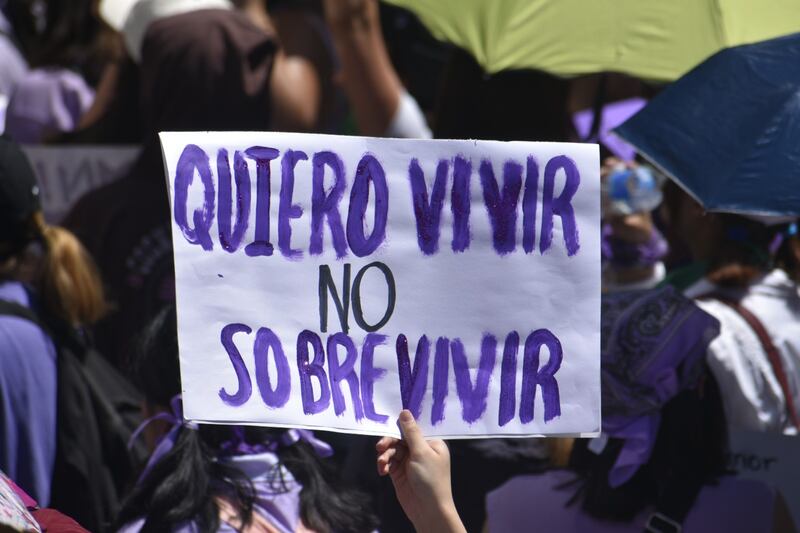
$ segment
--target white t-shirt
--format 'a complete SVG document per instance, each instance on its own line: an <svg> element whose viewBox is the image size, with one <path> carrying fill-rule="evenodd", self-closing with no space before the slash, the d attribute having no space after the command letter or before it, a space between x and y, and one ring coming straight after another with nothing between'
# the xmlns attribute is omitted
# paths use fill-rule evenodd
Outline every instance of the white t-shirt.
<svg viewBox="0 0 800 533"><path fill-rule="evenodd" d="M731 430L762 431L797 434L787 411L785 397L765 351L757 335L746 321L735 311L722 302L711 300L699 300L698 305L719 320L721 325L720 334L709 346L707 360L720 388L728 424ZM758 280L747 289L740 303L760 320L769 334L780 355L796 411L800 413L800 293L797 286L784 271L776 269ZM685 291L686 297L695 298L719 289L704 278Z"/></svg>

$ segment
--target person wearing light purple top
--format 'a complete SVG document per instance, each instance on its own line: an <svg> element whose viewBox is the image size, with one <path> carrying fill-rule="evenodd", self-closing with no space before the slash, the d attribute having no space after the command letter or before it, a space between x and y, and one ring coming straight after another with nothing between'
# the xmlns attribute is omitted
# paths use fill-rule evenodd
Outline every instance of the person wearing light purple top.
<svg viewBox="0 0 800 533"><path fill-rule="evenodd" d="M51 483L56 454L56 353L52 342L40 328L29 321L3 312L3 306L18 305L29 309L32 303L30 294L24 285L18 280L23 277L22 258L25 249L35 237L36 231L29 223L40 207L38 191L32 169L17 146L0 136L0 469L16 480L21 487L44 505L49 504Z"/></svg>
<svg viewBox="0 0 800 533"><path fill-rule="evenodd" d="M37 326L25 319L0 315L0 359L2 367L0 374L0 458L0 468L45 507L50 498L50 488L56 452L55 432L56 428L56 350L50 338ZM31 298L21 283L12 281L0 282L0 300L14 302L27 307L31 307Z"/></svg>
<svg viewBox="0 0 800 533"><path fill-rule="evenodd" d="M79 74L67 69L54 67L33 69L19 79L9 100L6 116L6 131L16 141L22 143L41 143L56 135L72 131L77 127L82 116L91 106L94 99L94 92Z"/></svg>
<svg viewBox="0 0 800 533"><path fill-rule="evenodd" d="M35 2L11 2L9 7L14 6L13 19L21 29L31 26L27 31L19 33L26 35L24 51L32 69L20 77L9 97L6 121L7 132L15 141L23 143L36 143L60 140L62 135L77 129L83 117L93 104L95 92L105 67L119 59L121 48L119 37L97 16L98 0L73 0L67 3L60 0L39 0Z"/></svg>
<svg viewBox="0 0 800 533"><path fill-rule="evenodd" d="M650 510L644 509L628 522L616 522L594 518L581 510L580 504L568 504L574 495L575 474L564 470L557 470L538 476L522 476L514 478L488 496L487 505L490 510L487 533L523 531L535 521L539 530L551 533L569 532L614 533L640 533L651 514ZM695 507L684 522L682 531L686 533L717 531L749 533L753 532L786 531L774 526L771 519L764 519L772 516L776 498L775 489L756 481L727 477L721 479L718 485L705 488L698 496ZM519 512L529 508L531 512Z"/></svg>
<svg viewBox="0 0 800 533"><path fill-rule="evenodd" d="M19 147L2 135L0 145L0 468L17 481L21 487L45 506L51 501L51 482L56 462L57 375L56 348L43 330L26 316L47 313L75 327L89 323L102 313L103 297L96 272L74 236L65 230L46 224L42 214L37 182L30 164Z"/></svg>

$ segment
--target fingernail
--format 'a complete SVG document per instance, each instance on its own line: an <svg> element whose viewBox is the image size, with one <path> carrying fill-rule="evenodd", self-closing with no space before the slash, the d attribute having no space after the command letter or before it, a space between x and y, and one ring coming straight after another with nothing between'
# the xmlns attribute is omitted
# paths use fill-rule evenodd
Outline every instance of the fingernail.
<svg viewBox="0 0 800 533"><path fill-rule="evenodd" d="M409 410L402 410L399 416L399 421L406 423L412 422L415 419Z"/></svg>

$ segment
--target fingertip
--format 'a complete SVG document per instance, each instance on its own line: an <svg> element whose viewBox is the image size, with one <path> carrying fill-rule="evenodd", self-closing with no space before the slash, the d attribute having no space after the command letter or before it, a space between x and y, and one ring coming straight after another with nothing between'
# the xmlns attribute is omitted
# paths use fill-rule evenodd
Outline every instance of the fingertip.
<svg viewBox="0 0 800 533"><path fill-rule="evenodd" d="M397 424L400 430L402 438L409 447L413 449L420 449L420 447L424 442L424 437L420 428L416 422L412 413L408 410L404 409L400 413L398 417Z"/></svg>
<svg viewBox="0 0 800 533"><path fill-rule="evenodd" d="M399 442L397 438L389 436L385 436L378 441L375 446L376 451L380 452L384 451Z"/></svg>

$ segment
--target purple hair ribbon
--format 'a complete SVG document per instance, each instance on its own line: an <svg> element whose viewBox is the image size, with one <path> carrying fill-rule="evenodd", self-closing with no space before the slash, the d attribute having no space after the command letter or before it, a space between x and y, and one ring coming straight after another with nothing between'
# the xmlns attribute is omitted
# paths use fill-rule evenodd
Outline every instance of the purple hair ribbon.
<svg viewBox="0 0 800 533"><path fill-rule="evenodd" d="M798 224L795 222L789 224L785 230L778 233L775 236L769 247L770 256L776 254L787 237L792 237L798 234Z"/></svg>
<svg viewBox="0 0 800 533"><path fill-rule="evenodd" d="M170 423L172 426L166 435L161 438L151 455L145 467L137 480L137 484L142 482L146 477L154 465L173 448L182 427L197 431L198 427L196 423L185 421L183 417L182 404L182 399L180 393L170 400L170 404L171 412L161 412L147 419L141 423L131 436L128 443L128 449L130 450L137 439L149 424L157 420L162 420Z"/></svg>
<svg viewBox="0 0 800 533"><path fill-rule="evenodd" d="M247 455L269 452L276 453L279 449L288 447L302 441L310 445L316 454L321 457L330 457L334 453L332 447L326 443L316 438L313 432L309 430L292 428L287 430L276 440L262 443L248 443L245 439L244 428L240 426L232 426L233 437L229 440L224 442L220 448L220 456Z"/></svg>
<svg viewBox="0 0 800 533"><path fill-rule="evenodd" d="M232 426L233 438L223 443L220 449L220 456L247 455L270 452L276 453L278 449L291 446L301 441L308 443L319 457L328 457L334 454L331 446L315 437L314 433L309 430L292 428L287 430L274 441L252 444L246 442L244 436L244 428L240 426ZM171 412L161 412L143 421L134 432L128 442L128 449L132 448L136 440L148 425L157 420L164 420L173 426L158 442L139 478L137 483L141 483L147 476L153 467L174 447L181 429L197 430L199 426L195 423L184 420L182 408L182 398L180 394L173 397L170 402Z"/></svg>

